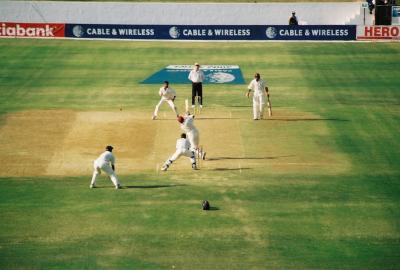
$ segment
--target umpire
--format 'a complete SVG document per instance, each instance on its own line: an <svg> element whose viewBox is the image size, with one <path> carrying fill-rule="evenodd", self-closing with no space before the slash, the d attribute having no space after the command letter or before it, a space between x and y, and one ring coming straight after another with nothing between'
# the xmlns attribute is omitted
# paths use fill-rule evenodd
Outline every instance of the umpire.
<svg viewBox="0 0 400 270"><path fill-rule="evenodd" d="M195 62L194 69L190 71L188 78L192 83L192 109L195 105L195 100L196 96L200 96L199 97L200 108L202 108L203 101L202 88L202 83L205 77L204 72L200 70L200 66L197 62L196 64Z"/></svg>
<svg viewBox="0 0 400 270"><path fill-rule="evenodd" d="M298 25L298 19L297 19L295 11L294 12L293 10L292 15L289 19L289 25Z"/></svg>

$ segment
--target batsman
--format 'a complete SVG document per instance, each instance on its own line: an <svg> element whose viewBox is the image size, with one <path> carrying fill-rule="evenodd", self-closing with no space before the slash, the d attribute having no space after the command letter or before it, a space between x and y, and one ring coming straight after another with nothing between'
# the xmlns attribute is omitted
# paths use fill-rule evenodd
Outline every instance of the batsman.
<svg viewBox="0 0 400 270"><path fill-rule="evenodd" d="M202 160L205 160L206 154L206 152L201 148L203 147L199 147L199 133L198 129L194 126L194 115L190 115L190 113L189 113L184 116L178 116L177 120L180 124L181 129L185 132L187 136L190 143L190 149L194 152L199 155Z"/></svg>
<svg viewBox="0 0 400 270"><path fill-rule="evenodd" d="M258 120L263 119L264 112L265 108L265 105L267 102L269 115L271 118L272 114L272 108L270 100L269 90L267 85L265 81L260 78L260 74L256 73L253 80L252 80L248 86L248 91L245 95L249 98L252 91L253 93L253 118L254 120Z"/></svg>

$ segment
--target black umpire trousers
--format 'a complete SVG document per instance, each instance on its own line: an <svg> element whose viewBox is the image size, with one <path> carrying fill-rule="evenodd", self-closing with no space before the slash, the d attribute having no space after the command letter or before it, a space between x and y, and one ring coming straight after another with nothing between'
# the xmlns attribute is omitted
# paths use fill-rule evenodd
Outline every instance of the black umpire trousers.
<svg viewBox="0 0 400 270"><path fill-rule="evenodd" d="M204 104L203 103L202 88L202 83L200 82L198 83L192 83L192 105L195 105L195 97L198 96L200 97L200 105Z"/></svg>

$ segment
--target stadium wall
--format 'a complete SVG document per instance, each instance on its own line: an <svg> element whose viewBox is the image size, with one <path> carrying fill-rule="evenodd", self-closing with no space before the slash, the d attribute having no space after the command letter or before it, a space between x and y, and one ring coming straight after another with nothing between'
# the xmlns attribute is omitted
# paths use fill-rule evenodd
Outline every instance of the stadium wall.
<svg viewBox="0 0 400 270"><path fill-rule="evenodd" d="M328 41L369 40L385 40L400 41L400 26L373 26L373 18L361 2L341 3L126 3L104 2L70 2L36 1L0 1L0 37L67 38L100 39L173 40L258 40L262 41L285 40L324 40ZM297 13L301 26L288 26L288 19L294 9Z"/></svg>
<svg viewBox="0 0 400 270"><path fill-rule="evenodd" d="M293 9L295 10L301 25L343 25L348 24L357 25L362 23L360 3L355 2L343 3L126 3L104 2L67 2L35 1L0 1L0 22L46 23L50 22L84 24L149 24L161 25L165 24L192 25L286 25Z"/></svg>

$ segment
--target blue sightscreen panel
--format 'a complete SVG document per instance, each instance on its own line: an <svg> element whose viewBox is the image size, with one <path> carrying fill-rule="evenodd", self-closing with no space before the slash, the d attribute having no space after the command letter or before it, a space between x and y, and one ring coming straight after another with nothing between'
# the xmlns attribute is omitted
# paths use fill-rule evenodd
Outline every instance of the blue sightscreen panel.
<svg viewBox="0 0 400 270"><path fill-rule="evenodd" d="M238 65L206 65L201 68L205 75L205 79L202 83L209 84L244 84L245 82L243 78L242 73ZM149 84L159 84L165 81L176 84L187 84L191 83L188 77L189 73L193 66L189 65L170 65L165 68L155 73L140 83Z"/></svg>

